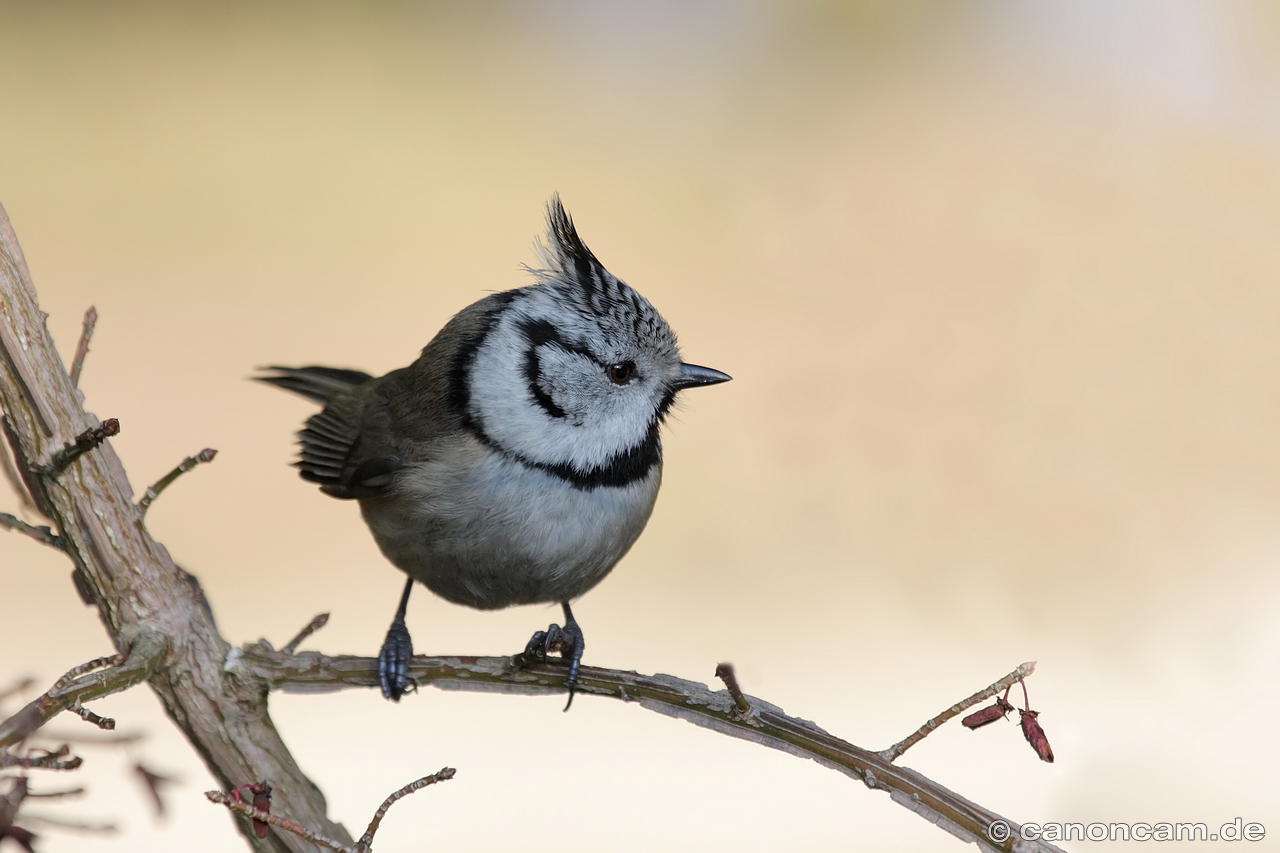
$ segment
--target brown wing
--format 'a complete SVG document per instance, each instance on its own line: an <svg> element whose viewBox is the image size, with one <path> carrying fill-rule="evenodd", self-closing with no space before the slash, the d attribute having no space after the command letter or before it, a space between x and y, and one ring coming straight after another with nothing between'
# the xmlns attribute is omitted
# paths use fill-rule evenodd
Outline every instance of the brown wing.
<svg viewBox="0 0 1280 853"><path fill-rule="evenodd" d="M255 377L260 381L277 386L325 404L325 408L308 419L298 435L301 447L300 459L295 463L303 479L318 484L324 493L339 499L351 499L380 495L390 486L400 465L394 457L379 453L373 448L362 448L361 429L366 401L377 392L377 385L383 381L359 371L311 366L300 368L269 367L276 375ZM362 451L375 451L371 457Z"/></svg>

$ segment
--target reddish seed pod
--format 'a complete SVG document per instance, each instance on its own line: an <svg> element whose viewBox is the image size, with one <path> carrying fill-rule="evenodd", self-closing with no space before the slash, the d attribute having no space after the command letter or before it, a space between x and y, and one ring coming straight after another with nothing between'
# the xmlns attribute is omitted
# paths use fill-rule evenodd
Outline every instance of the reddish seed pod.
<svg viewBox="0 0 1280 853"><path fill-rule="evenodd" d="M1038 712L1027 710L1020 710L1021 719L1020 723L1025 737L1042 761L1053 763L1054 759L1054 754L1045 734L1037 719Z"/></svg>
<svg viewBox="0 0 1280 853"><path fill-rule="evenodd" d="M251 783L240 786L231 791L231 795L236 801L245 802L241 794L242 789L252 796L252 806L260 811L269 813L272 787L266 780L258 783ZM259 839L266 837L268 830L268 823L254 819L253 823L255 833Z"/></svg>
<svg viewBox="0 0 1280 853"><path fill-rule="evenodd" d="M963 718L962 723L965 727L975 730L1005 717L1013 710L1013 706L1002 697L998 697L995 704L983 708Z"/></svg>
<svg viewBox="0 0 1280 853"><path fill-rule="evenodd" d="M264 812L270 812L270 807L272 787L264 781L250 787L253 797L252 804L254 808ZM268 824L262 821L254 820L254 829L256 836L261 839L266 837L268 832Z"/></svg>

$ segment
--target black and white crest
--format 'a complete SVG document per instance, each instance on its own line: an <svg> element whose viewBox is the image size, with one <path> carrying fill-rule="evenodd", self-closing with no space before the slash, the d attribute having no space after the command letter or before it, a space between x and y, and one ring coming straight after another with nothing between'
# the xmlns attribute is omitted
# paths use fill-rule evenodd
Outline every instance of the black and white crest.
<svg viewBox="0 0 1280 853"><path fill-rule="evenodd" d="M563 294L565 304L593 317L606 336L622 335L674 350L677 339L666 322L643 296L607 270L581 239L572 220L557 195L549 202L547 212L547 240L536 245L544 268L530 270L542 285L554 288Z"/></svg>
<svg viewBox="0 0 1280 853"><path fill-rule="evenodd" d="M684 377L674 333L646 299L607 270L583 242L557 197L548 206L548 236L537 245L543 268L531 270L538 283L512 292L458 363L456 391L469 426L490 448L581 488L618 487L648 479L661 460L658 429Z"/></svg>

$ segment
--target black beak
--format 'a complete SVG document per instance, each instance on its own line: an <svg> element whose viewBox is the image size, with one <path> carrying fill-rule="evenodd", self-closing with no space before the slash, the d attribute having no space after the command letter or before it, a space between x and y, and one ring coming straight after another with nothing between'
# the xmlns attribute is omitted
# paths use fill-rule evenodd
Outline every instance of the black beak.
<svg viewBox="0 0 1280 853"><path fill-rule="evenodd" d="M722 372L709 368L681 362L681 375L675 384L675 390L681 390L694 387L708 386L730 381L732 377Z"/></svg>

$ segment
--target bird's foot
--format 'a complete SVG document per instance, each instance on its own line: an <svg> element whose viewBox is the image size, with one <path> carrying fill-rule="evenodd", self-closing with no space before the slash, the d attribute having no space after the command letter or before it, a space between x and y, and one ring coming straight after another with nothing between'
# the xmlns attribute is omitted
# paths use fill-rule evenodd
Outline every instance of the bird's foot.
<svg viewBox="0 0 1280 853"><path fill-rule="evenodd" d="M416 686L408 676L408 665L413 653L411 637L403 620L399 618L392 623L379 654L378 665L379 680L384 697L397 703L406 692L416 691Z"/></svg>
<svg viewBox="0 0 1280 853"><path fill-rule="evenodd" d="M581 629L571 615L563 628L553 622L546 631L537 631L530 640L520 658L521 663L545 661L550 654L558 652L569 664L569 672L565 682L569 695L564 711L570 708L579 678L582 655L585 649L585 640Z"/></svg>

